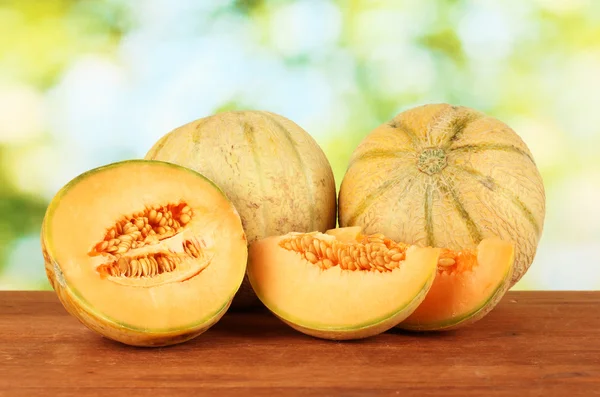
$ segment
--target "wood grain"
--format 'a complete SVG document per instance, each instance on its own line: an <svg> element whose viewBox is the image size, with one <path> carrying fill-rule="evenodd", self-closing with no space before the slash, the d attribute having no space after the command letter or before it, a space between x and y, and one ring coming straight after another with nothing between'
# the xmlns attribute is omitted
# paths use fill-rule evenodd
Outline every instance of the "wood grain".
<svg viewBox="0 0 600 397"><path fill-rule="evenodd" d="M34 396L38 395L87 396L126 395L130 397L152 394L159 396L208 395L235 395L268 396L313 395L374 396L378 395L425 396L600 396L600 292L510 292L493 312L479 322L463 330L437 334L424 334L393 331L367 340L351 342L334 342L318 340L296 332L264 311L249 313L229 313L214 327L191 342L173 347L154 349L128 347L99 337L68 315L52 292L0 292L0 396Z"/></svg>

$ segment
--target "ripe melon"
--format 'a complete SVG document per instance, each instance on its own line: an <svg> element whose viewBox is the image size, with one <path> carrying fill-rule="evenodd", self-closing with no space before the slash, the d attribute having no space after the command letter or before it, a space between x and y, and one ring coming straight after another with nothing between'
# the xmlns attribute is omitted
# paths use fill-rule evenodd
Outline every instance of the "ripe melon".
<svg viewBox="0 0 600 397"><path fill-rule="evenodd" d="M175 165L157 161L133 160L112 164L89 171L75 178L59 191L50 203L43 222L41 242L47 275L65 309L88 327L106 337L126 344L142 346L161 346L184 342L202 333L219 320L228 308L244 277L247 259L247 243L240 218L235 208L220 189L207 179L194 171Z"/></svg>
<svg viewBox="0 0 600 397"><path fill-rule="evenodd" d="M282 235L292 231L299 232L325 231L336 226L336 192L332 169L322 150L310 135L295 123L281 116L269 112L257 111L229 111L200 119L175 129L160 139L147 153L146 158L165 161L181 165L200 172L221 187L239 211L249 243L270 236ZM232 306L240 308L254 305L257 301L246 279Z"/></svg>
<svg viewBox="0 0 600 397"><path fill-rule="evenodd" d="M545 214L545 194L543 182L532 155L525 143L510 127L496 119L470 108L445 104L434 104L413 108L397 115L393 120L378 127L363 140L351 156L350 164L342 182L339 197L339 226L362 226L366 233L382 233L395 240L413 244L448 248L453 250L474 249L485 237L497 237L515 244L515 261L511 285L520 279L533 261L542 231Z"/></svg>
<svg viewBox="0 0 600 397"><path fill-rule="evenodd" d="M514 247L511 243L495 238L486 238L479 243L476 250L453 251L448 249L442 249L438 263L437 273L432 286L424 300L408 318L398 325L399 328L424 331L431 330L446 330L455 329L475 322L481 319L492 310L501 299L509 288L514 267Z"/></svg>
<svg viewBox="0 0 600 397"><path fill-rule="evenodd" d="M339 340L364 338L376 335L393 327L410 315L424 299L435 277L440 249L426 248L397 243L380 235L362 235L360 228L344 228L321 233L293 233L261 239L250 245L248 272L250 282L260 299L275 315L294 328L306 334L321 338Z"/></svg>

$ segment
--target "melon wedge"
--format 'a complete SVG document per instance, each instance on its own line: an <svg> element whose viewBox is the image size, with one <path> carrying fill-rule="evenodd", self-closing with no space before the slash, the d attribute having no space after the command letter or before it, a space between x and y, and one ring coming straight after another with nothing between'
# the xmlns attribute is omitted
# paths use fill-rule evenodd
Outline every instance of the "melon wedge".
<svg viewBox="0 0 600 397"><path fill-rule="evenodd" d="M437 274L432 286L424 300L419 306L408 318L397 326L401 328L411 330L449 330L471 324L479 320L492 310L501 299L510 286L514 265L515 251L512 243L495 238L489 238L481 241L475 251L467 250L461 251L441 250Z"/></svg>
<svg viewBox="0 0 600 397"><path fill-rule="evenodd" d="M396 243L380 235L363 236L358 228L344 228L321 233L294 233L262 239L250 245L248 272L250 282L259 299L277 316L292 327L306 334L321 338L338 340L366 338L380 333L392 328L412 313L425 297L435 277L439 252L438 248L425 248Z"/></svg>
<svg viewBox="0 0 600 397"><path fill-rule="evenodd" d="M244 277L247 258L247 243L238 212L219 188L198 173L182 167L158 161L133 160L108 165L84 173L67 184L51 201L43 221L41 242L48 278L65 308L86 326L106 337L126 344L142 346L160 346L184 342L202 333L222 317L229 306Z"/></svg>

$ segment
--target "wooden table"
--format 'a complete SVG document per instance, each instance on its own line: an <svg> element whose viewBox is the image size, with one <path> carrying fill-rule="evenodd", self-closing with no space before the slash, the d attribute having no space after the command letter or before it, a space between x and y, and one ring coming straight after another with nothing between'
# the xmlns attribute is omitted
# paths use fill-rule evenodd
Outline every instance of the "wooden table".
<svg viewBox="0 0 600 397"><path fill-rule="evenodd" d="M126 395L130 397L152 394L158 396L207 395L289 396L294 395L345 396L406 395L481 396L585 396L600 395L600 292L510 292L491 314L471 327L453 332L434 334L419 334L394 331L363 341L335 342L314 339L292 330L263 310L252 313L228 313L217 325L191 342L168 348L133 348L99 337L65 312L53 292L0 292L0 396L105 396Z"/></svg>

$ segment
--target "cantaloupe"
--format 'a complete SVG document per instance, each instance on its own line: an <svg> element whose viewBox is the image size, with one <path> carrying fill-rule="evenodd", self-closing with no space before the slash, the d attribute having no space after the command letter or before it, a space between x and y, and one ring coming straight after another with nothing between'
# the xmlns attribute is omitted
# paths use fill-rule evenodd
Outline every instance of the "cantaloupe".
<svg viewBox="0 0 600 397"><path fill-rule="evenodd" d="M515 257L509 288L523 276L533 261L544 224L545 210L545 194L543 182L532 155L525 143L510 127L498 120L470 108L445 104L433 104L416 107L401 113L366 136L354 152L340 188L338 213L340 226L362 226L365 233L382 233L395 240L417 245L447 248L456 251L477 249L478 244L485 238L498 238L514 245ZM460 278L449 279L447 285L448 291L462 288L462 282L473 282L466 273ZM455 315L437 319L442 323L455 321ZM437 305L441 313L449 313L445 303L441 302ZM482 302L472 301L471 306Z"/></svg>
<svg viewBox="0 0 600 397"><path fill-rule="evenodd" d="M239 211L249 242L270 236L282 235L292 231L299 232L324 231L336 226L336 195L334 178L331 167L325 155L314 139L297 124L284 117L270 112L258 111L228 111L200 119L179 127L162 137L147 153L146 158L165 161L181 165L200 172L221 187ZM258 302L246 280L234 300L233 306L239 308L251 306Z"/></svg>
<svg viewBox="0 0 600 397"><path fill-rule="evenodd" d="M133 160L112 164L89 171L75 178L59 191L49 205L43 222L41 242L48 278L65 308L89 328L108 338L128 344L142 346L160 346L184 342L202 333L220 319L229 306L244 277L247 259L247 242L237 210L218 187L198 173L176 165L157 161Z"/></svg>
<svg viewBox="0 0 600 397"><path fill-rule="evenodd" d="M513 271L514 257L514 247L511 243L495 238L486 238L480 242L475 250L452 251L444 248L440 254L437 273L432 286L424 300L408 318L398 325L398 327L411 330L429 331L433 330L437 331L454 329L471 324L481 319L492 310L502 298L510 286Z"/></svg>
<svg viewBox="0 0 600 397"><path fill-rule="evenodd" d="M394 242L381 235L363 235L358 228L344 228L321 233L293 233L261 239L250 245L248 272L250 282L260 300L278 317L294 328L306 334L321 338L339 340L364 338L376 335L393 327L409 316L425 298L435 277L440 249L424 248Z"/></svg>

